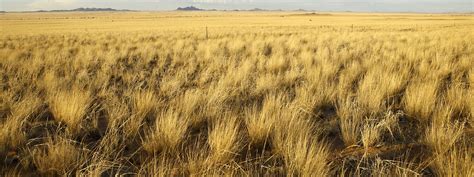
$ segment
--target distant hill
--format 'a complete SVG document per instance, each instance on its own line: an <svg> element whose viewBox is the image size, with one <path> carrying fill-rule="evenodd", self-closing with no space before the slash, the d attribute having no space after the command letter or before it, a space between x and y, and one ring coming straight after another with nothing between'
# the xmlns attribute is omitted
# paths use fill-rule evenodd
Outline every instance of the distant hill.
<svg viewBox="0 0 474 177"><path fill-rule="evenodd" d="M257 8L254 8L247 11L267 11L269 10Z"/></svg>
<svg viewBox="0 0 474 177"><path fill-rule="evenodd" d="M285 10L281 9L266 9L256 8L252 8L254 9L239 10L236 11L242 11L257 12L281 12Z"/></svg>
<svg viewBox="0 0 474 177"><path fill-rule="evenodd" d="M185 8L179 7L175 10L180 11L204 11L204 9L202 9L192 6L188 6L190 7L183 7Z"/></svg>
<svg viewBox="0 0 474 177"><path fill-rule="evenodd" d="M314 12L310 13L305 13L291 14L288 16L330 16L333 14L325 13L319 13Z"/></svg>
<svg viewBox="0 0 474 177"><path fill-rule="evenodd" d="M40 10L36 12L89 12L106 11L131 11L126 9L119 10L111 8L75 8L77 9L67 10Z"/></svg>

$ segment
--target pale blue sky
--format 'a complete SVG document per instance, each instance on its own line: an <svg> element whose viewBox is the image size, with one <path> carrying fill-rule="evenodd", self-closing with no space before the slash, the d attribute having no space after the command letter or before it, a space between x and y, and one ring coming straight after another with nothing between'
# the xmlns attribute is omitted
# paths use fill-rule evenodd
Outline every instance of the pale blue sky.
<svg viewBox="0 0 474 177"><path fill-rule="evenodd" d="M0 10L7 11L49 10L58 9L72 9L80 7L99 7L103 8L107 7L119 9L146 10L172 10L178 7L188 6L192 5L200 8L213 9L249 9L253 8L274 9L281 9L288 10L301 9L323 11L357 11L380 12L473 12L474 6L474 0L399 0L395 1L385 0L138 0L132 1L128 0L1 0Z"/></svg>

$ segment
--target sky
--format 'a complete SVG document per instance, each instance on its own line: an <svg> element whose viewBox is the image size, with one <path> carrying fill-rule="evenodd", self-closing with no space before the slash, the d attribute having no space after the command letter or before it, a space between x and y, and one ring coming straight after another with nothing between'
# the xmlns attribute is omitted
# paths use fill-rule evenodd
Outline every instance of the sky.
<svg viewBox="0 0 474 177"><path fill-rule="evenodd" d="M398 0L394 1L390 0L133 0L135 1L127 0L0 0L0 11L21 11L44 10L57 10L72 9L82 7L111 8L119 9L142 10L173 10L178 7L195 6L199 8L210 9L228 10L237 9L253 9L251 8L293 10L300 9L320 11L351 11L374 12L474 12L474 0Z"/></svg>

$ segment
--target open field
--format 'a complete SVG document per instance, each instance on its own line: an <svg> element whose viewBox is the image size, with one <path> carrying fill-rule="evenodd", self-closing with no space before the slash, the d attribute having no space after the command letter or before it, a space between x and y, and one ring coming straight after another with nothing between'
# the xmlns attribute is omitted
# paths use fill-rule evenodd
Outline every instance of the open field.
<svg viewBox="0 0 474 177"><path fill-rule="evenodd" d="M0 13L0 176L53 176L62 175L95 176L117 174L147 176L373 176L472 176L474 172L474 16L459 14L378 14L344 13L266 12L101 12L97 13Z"/></svg>

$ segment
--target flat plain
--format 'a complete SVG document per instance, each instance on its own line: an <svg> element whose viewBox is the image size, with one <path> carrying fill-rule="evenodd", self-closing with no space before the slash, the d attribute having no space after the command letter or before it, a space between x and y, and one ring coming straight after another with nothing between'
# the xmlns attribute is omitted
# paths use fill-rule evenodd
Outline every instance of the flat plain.
<svg viewBox="0 0 474 177"><path fill-rule="evenodd" d="M469 176L474 174L474 16L470 14L348 13L275 12L140 12L0 13L0 176L97 176L106 175L171 176Z"/></svg>

